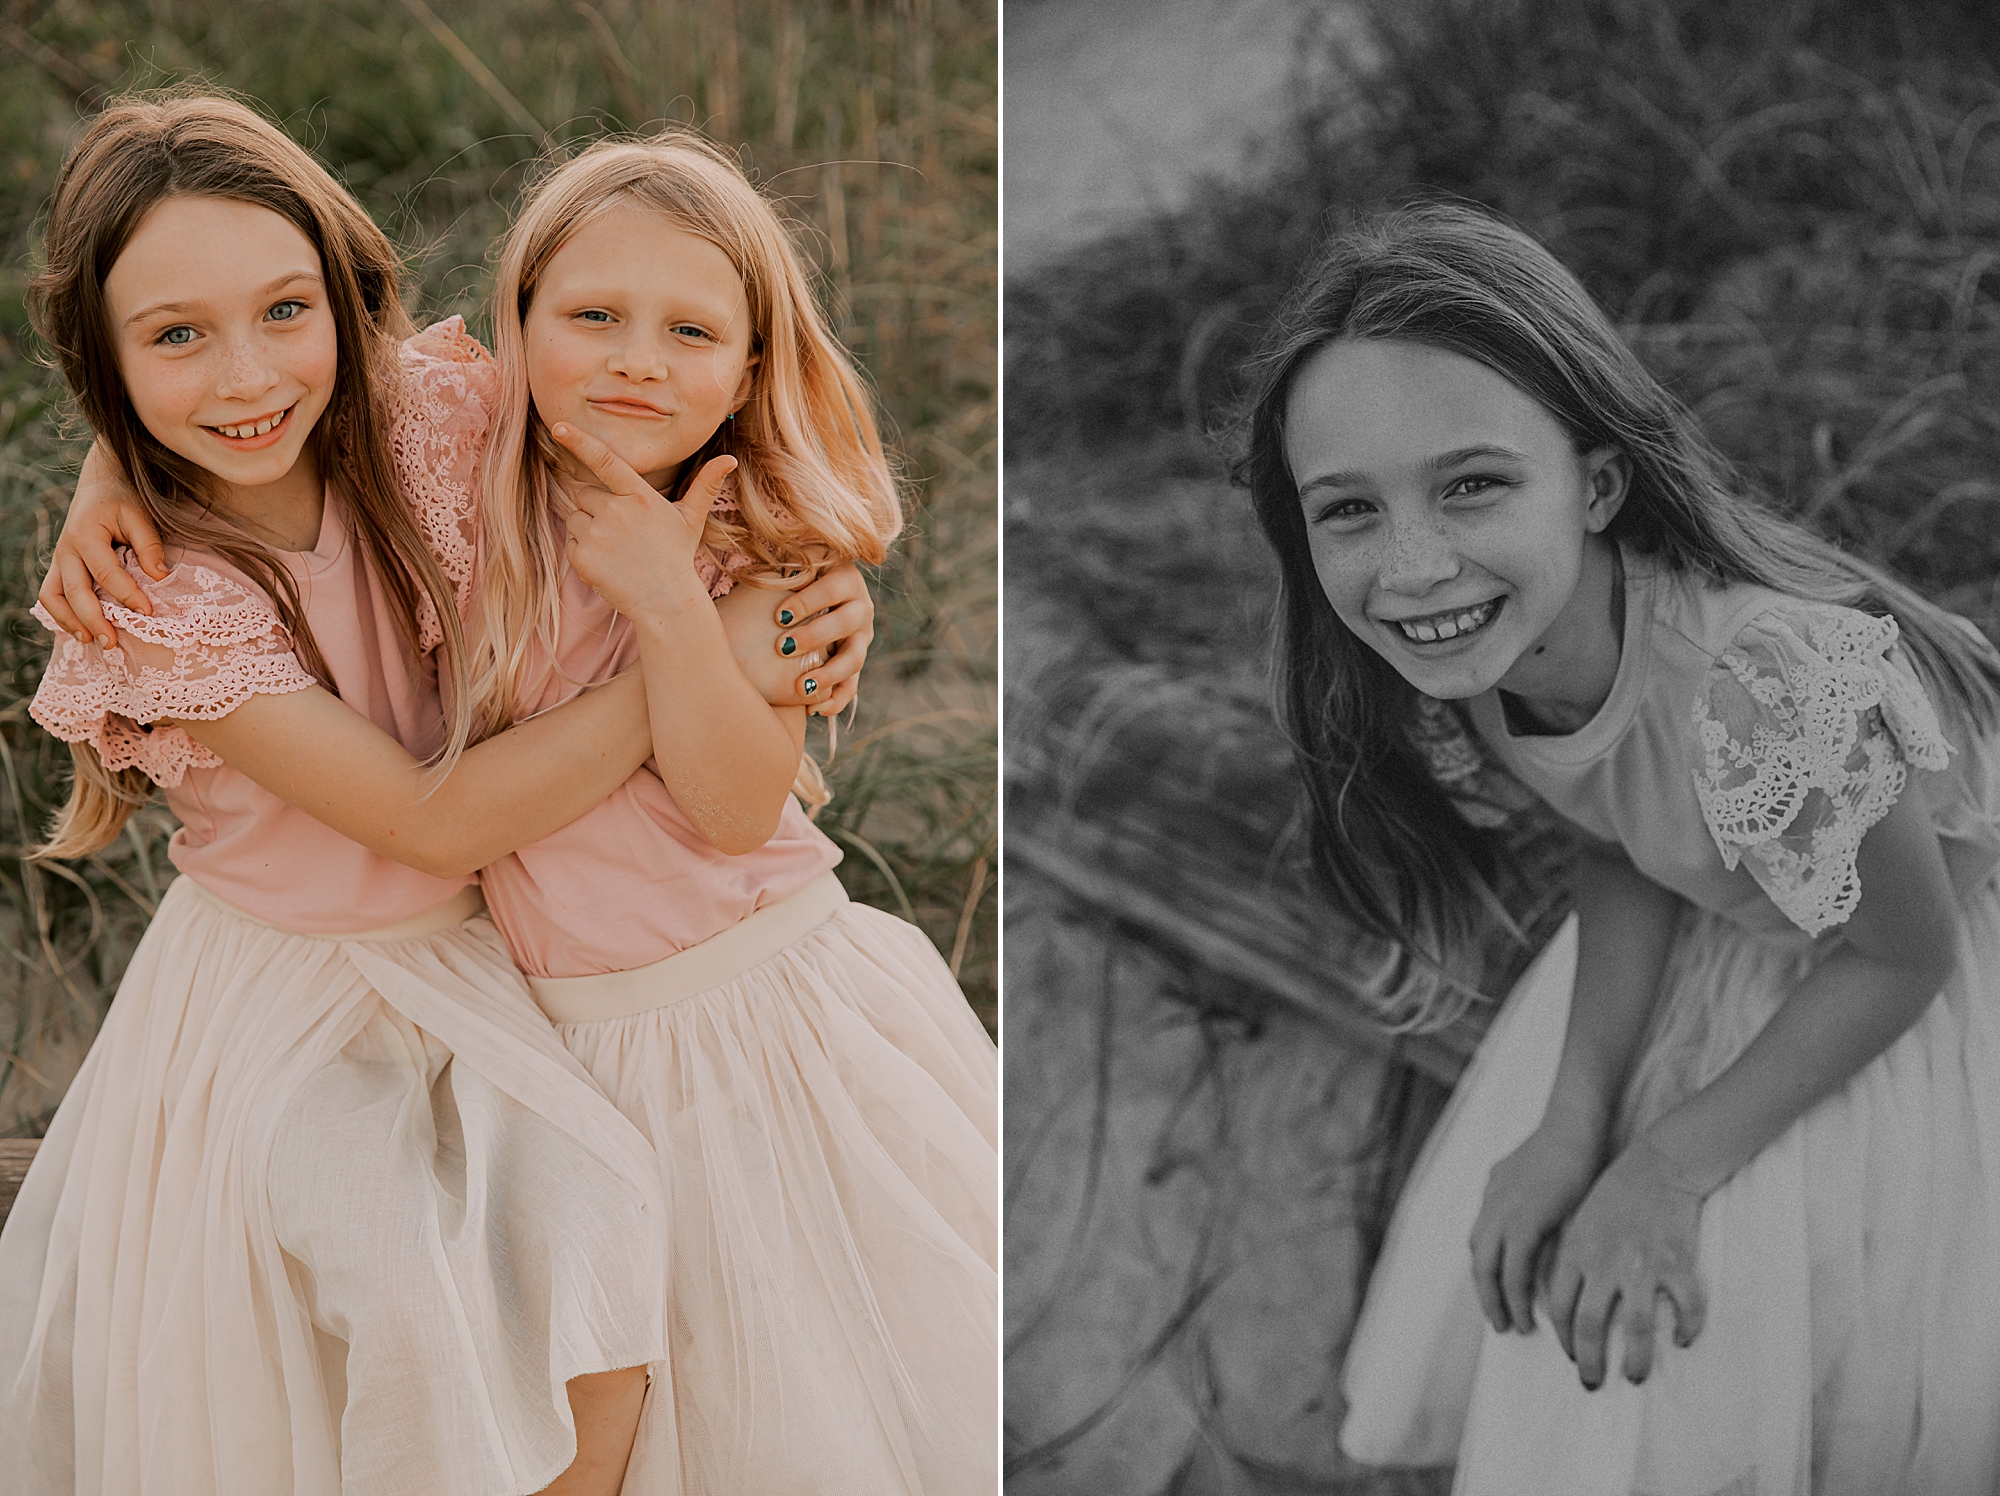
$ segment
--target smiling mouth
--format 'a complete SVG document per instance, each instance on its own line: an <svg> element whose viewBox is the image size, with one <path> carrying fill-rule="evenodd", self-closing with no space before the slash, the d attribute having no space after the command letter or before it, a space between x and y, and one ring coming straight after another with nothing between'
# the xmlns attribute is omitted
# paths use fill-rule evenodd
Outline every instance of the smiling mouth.
<svg viewBox="0 0 2000 1496"><path fill-rule="evenodd" d="M1406 640L1413 643L1435 643L1462 638L1486 627L1500 610L1504 598L1495 598L1474 607L1448 611L1416 618L1390 621Z"/></svg>
<svg viewBox="0 0 2000 1496"><path fill-rule="evenodd" d="M248 442L267 436L284 425L297 405L295 405L255 421L229 425L214 425L204 428L233 442Z"/></svg>

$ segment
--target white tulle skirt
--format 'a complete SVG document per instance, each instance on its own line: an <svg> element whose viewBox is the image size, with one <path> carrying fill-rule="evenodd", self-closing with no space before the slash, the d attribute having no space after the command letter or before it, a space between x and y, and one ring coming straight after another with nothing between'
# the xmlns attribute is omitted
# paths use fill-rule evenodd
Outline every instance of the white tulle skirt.
<svg viewBox="0 0 2000 1496"><path fill-rule="evenodd" d="M474 892L393 929L354 937L299 936L253 920L182 877L169 889L0 1234L0 1489L13 1496L524 1496L549 1484L575 1457L565 1381L582 1374L664 1360L661 1199L652 1151L589 1081L541 1016Z"/></svg>
<svg viewBox="0 0 2000 1496"><path fill-rule="evenodd" d="M2000 1487L2000 892L1989 883L1964 906L1959 969L1911 1031L1793 1126L1704 1203L1697 1264L1710 1298L1706 1327L1693 1347L1677 1348L1664 1333L1654 1374L1638 1388L1614 1375L1588 1393L1544 1322L1530 1336L1496 1334L1484 1325L1471 1288L1467 1244L1488 1170L1536 1126L1553 1078L1575 971L1573 924L1532 965L1502 1010L1422 1154L1397 1211L1346 1362L1344 1450L1372 1464L1458 1464L1456 1492L1481 1496L1987 1496ZM1811 966L1809 942L1756 937L1712 915L1686 919L1622 1113L1621 1136L1642 1127L1717 1074L1744 1048Z"/></svg>
<svg viewBox="0 0 2000 1496"><path fill-rule="evenodd" d="M657 1147L669 1204L671 1406L655 1392L624 1492L637 1496L991 1496L998 1478L997 1073L995 1048L927 939L907 922L848 901L832 874L715 938L642 970L532 983L570 1051Z"/></svg>

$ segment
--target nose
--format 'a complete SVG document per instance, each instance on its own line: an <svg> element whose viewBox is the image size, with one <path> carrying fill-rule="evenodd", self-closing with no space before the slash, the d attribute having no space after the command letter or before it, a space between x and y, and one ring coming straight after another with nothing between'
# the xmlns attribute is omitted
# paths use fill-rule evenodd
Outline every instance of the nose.
<svg viewBox="0 0 2000 1496"><path fill-rule="evenodd" d="M1384 591L1417 598L1434 587L1458 576L1461 562L1451 537L1433 514L1426 513L1392 520L1386 548L1378 573L1378 582Z"/></svg>
<svg viewBox="0 0 2000 1496"><path fill-rule="evenodd" d="M217 395L234 400L253 400L273 388L279 380L273 365L265 357L257 339L253 337L241 337L230 340L217 386Z"/></svg>
<svg viewBox="0 0 2000 1496"><path fill-rule="evenodd" d="M653 331L634 325L615 345L608 360L609 370L638 382L663 377L668 369L662 339Z"/></svg>

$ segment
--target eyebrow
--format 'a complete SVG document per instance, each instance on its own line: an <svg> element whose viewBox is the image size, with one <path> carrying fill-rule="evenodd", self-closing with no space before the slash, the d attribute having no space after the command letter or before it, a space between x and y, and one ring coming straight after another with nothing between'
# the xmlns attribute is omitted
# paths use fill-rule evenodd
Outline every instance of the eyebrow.
<svg viewBox="0 0 2000 1496"><path fill-rule="evenodd" d="M159 301L141 308L126 319L125 325L130 326L162 313L181 313L201 308L206 304L198 301ZM296 270L276 278L254 292L257 296L269 296L299 281L309 281L317 285L323 285L322 277L316 271Z"/></svg>
<svg viewBox="0 0 2000 1496"><path fill-rule="evenodd" d="M1496 459L1521 464L1528 462L1526 455L1506 447L1491 443L1473 445L1450 450L1427 459L1420 466L1421 470L1431 473L1440 473L1475 461ZM1343 470L1318 475L1299 487L1301 497L1323 488L1342 488L1366 485L1369 480L1366 474Z"/></svg>

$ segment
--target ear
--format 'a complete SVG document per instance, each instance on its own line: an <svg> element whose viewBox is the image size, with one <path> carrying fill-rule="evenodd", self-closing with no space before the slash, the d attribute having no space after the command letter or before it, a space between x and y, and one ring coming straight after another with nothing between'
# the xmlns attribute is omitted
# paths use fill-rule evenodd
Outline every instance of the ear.
<svg viewBox="0 0 2000 1496"><path fill-rule="evenodd" d="M1586 454L1583 460L1589 493L1585 514L1585 526L1589 533L1602 533L1619 511L1628 494L1631 475L1631 464L1626 454L1616 448L1603 447Z"/></svg>
<svg viewBox="0 0 2000 1496"><path fill-rule="evenodd" d="M740 410L750 399L754 390L756 370L761 360L761 354L753 352L747 358L745 368L733 397L731 408L732 415Z"/></svg>

